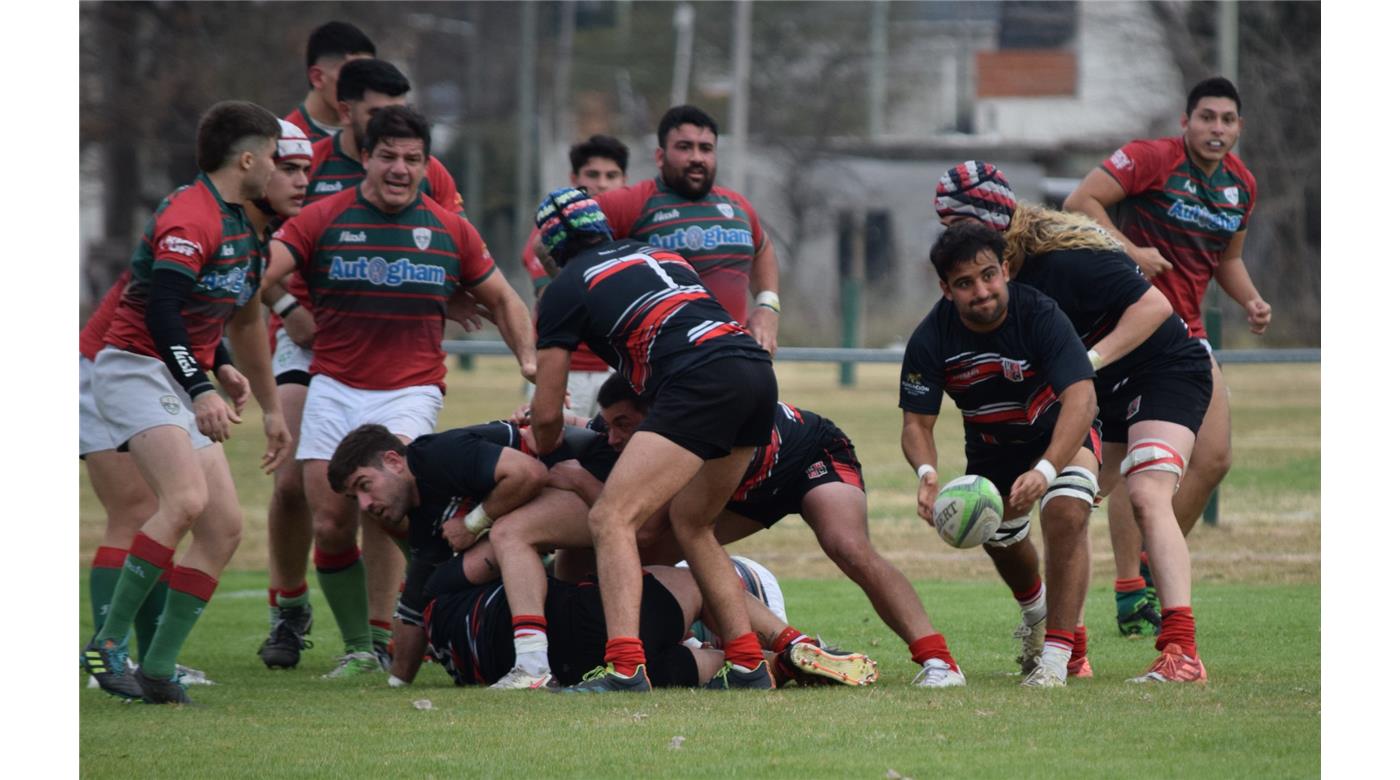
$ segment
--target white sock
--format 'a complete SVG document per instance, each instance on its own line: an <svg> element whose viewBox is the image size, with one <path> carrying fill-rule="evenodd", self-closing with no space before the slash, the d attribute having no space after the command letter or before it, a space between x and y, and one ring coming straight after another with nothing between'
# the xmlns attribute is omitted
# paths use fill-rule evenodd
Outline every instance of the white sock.
<svg viewBox="0 0 1400 780"><path fill-rule="evenodd" d="M1022 612L1025 625L1032 626L1046 618L1045 588L1042 583L1033 598L1027 602L1019 602Z"/></svg>
<svg viewBox="0 0 1400 780"><path fill-rule="evenodd" d="M1044 646L1040 660L1040 665L1047 670L1055 674L1059 679L1064 680L1067 676L1067 666L1071 653L1071 649L1055 642L1047 641Z"/></svg>
<svg viewBox="0 0 1400 780"><path fill-rule="evenodd" d="M544 632L528 629L517 629L514 639L514 643L516 658L516 665L532 674L542 674L550 671L550 666L547 654L548 650L548 640Z"/></svg>

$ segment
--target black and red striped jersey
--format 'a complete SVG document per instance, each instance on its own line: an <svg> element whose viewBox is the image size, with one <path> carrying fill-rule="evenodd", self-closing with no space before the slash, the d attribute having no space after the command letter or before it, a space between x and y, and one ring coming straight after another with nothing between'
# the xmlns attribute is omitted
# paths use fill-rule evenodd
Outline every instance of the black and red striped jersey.
<svg viewBox="0 0 1400 780"><path fill-rule="evenodd" d="M770 495L777 492L795 480L806 480L808 468L822 457L825 451L850 445L844 433L829 420L813 412L789 405L780 401L775 411L770 443L756 448L748 467L731 499L735 502L742 502L759 493ZM851 473L846 481L856 484L862 482L859 473ZM835 465L837 469L854 469L843 462Z"/></svg>
<svg viewBox="0 0 1400 780"><path fill-rule="evenodd" d="M901 371L900 409L918 414L938 415L945 390L962 414L967 442L1022 443L1050 436L1058 416L1060 394L1070 385L1095 376L1084 347L1068 318L1050 298L1027 286L1014 282L1008 284L1007 316L1000 327L990 333L977 333L964 326L952 301L941 298L908 339Z"/></svg>
<svg viewBox="0 0 1400 780"><path fill-rule="evenodd" d="M624 376L637 393L649 396L660 380L721 358L739 356L765 360L772 359L702 284L694 268L677 254L628 238L592 246L567 261L559 276L545 288L538 310L538 349L557 347L572 350L581 342Z"/></svg>

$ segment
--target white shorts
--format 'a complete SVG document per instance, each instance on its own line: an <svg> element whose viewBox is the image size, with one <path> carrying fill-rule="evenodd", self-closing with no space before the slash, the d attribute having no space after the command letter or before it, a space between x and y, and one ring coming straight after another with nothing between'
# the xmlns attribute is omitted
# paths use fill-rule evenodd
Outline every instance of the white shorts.
<svg viewBox="0 0 1400 780"><path fill-rule="evenodd" d="M572 404L564 408L565 412L588 420L597 415L600 410L597 401L597 396L602 384L615 372L608 370L606 371L570 371L567 380L567 391ZM535 391L535 384L527 383L527 399L533 399Z"/></svg>
<svg viewBox="0 0 1400 780"><path fill-rule="evenodd" d="M92 453L116 449L122 442L117 440L109 425L98 411L95 398L92 391L93 374L95 370L93 361L80 354L79 379L79 458Z"/></svg>
<svg viewBox="0 0 1400 780"><path fill-rule="evenodd" d="M322 374L312 376L303 410L299 444L296 454L296 460L329 460L342 439L360 425L372 423L383 424L391 432L411 439L434 431L439 413L443 405L443 395L436 385L418 386L393 390L368 390L351 387Z"/></svg>
<svg viewBox="0 0 1400 780"><path fill-rule="evenodd" d="M141 432L164 425L172 425L183 428L189 435L194 449L201 449L215 443L198 430L191 400L161 360L106 346L96 356L91 387L97 411L115 442L122 445Z"/></svg>
<svg viewBox="0 0 1400 780"><path fill-rule="evenodd" d="M272 359L273 375L280 378L283 373L298 371L303 372L309 372L313 355L313 350L296 345L288 335L285 328L279 328L275 335L276 346Z"/></svg>

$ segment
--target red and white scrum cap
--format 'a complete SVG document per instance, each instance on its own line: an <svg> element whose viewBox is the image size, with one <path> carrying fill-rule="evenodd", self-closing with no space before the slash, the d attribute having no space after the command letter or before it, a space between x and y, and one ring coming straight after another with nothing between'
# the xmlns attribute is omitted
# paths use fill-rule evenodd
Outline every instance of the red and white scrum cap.
<svg viewBox="0 0 1400 780"><path fill-rule="evenodd" d="M938 216L959 215L976 218L989 226L1002 231L1007 230L1016 207L1015 195L1004 175L992 163L970 160L950 169L939 179L933 203Z"/></svg>
<svg viewBox="0 0 1400 780"><path fill-rule="evenodd" d="M299 158L308 160L312 159L312 149L311 142L300 128L284 119L279 119L281 130L275 155L276 160L280 161Z"/></svg>

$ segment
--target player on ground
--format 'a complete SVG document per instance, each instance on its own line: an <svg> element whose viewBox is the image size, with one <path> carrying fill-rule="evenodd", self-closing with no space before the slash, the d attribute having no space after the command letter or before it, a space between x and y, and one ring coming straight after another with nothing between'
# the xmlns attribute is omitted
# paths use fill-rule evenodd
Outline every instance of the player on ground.
<svg viewBox="0 0 1400 780"><path fill-rule="evenodd" d="M348 60L373 57L377 54L373 42L360 30L352 24L332 20L316 28L308 38L306 48L306 75L309 88L301 104L284 118L301 129L313 143L331 135L342 127L338 109L337 82L340 69Z"/></svg>
<svg viewBox="0 0 1400 780"><path fill-rule="evenodd" d="M1015 279L1050 296L1069 317L1096 371L1095 384L1105 445L1103 486L1110 491L1122 473L1134 516L1158 564L1163 605L1162 630L1156 645L1162 654L1140 681L1205 681L1207 675L1198 657L1190 598L1190 560L1184 538L1172 514L1171 497L1191 456L1195 435L1207 410L1212 390L1209 358L1205 347L1187 335L1187 329L1160 291L1150 286L1113 237L1086 217L1018 203L1002 173L987 163L969 161L950 170L940 181L934 204L945 223L980 220L986 227L1005 231L1008 264ZM1117 590L1130 587L1119 578Z"/></svg>
<svg viewBox="0 0 1400 780"><path fill-rule="evenodd" d="M612 136L594 135L587 140L570 148L569 155L571 167L570 184L594 196L625 186L629 152L625 144ZM566 412L584 418L592 417L597 411L596 396L602 383L612 373L608 365L589 350L586 345L580 345L571 362L567 388L572 405L566 408ZM531 232L522 254L522 263L532 280L537 299L551 278L534 251L538 233L536 229ZM529 390L533 397L533 384Z"/></svg>
<svg viewBox="0 0 1400 780"><path fill-rule="evenodd" d="M378 670L381 665L373 650L365 569L356 540L358 524L354 504L332 490L326 476L327 463L341 439L358 425L378 422L406 441L433 430L443 401L445 371L441 343L449 298L465 288L489 311L528 379L534 375L533 334L528 309L499 273L474 226L421 193L420 183L429 162L430 136L426 120L406 106L388 106L374 114L361 141L365 179L356 187L306 208L277 232L272 243L266 285L276 284L294 269L308 282L316 326L314 358L297 453L313 518L314 558L319 583L341 630L346 652L330 676L343 677ZM390 552L401 571L402 557L391 547Z"/></svg>
<svg viewBox="0 0 1400 780"><path fill-rule="evenodd" d="M1255 178L1232 151L1243 127L1242 107L1237 90L1229 80L1214 76L1195 85L1188 97L1180 137L1133 141L1120 148L1085 178L1065 202L1065 208L1087 214L1121 241L1126 251L1190 327L1190 335L1209 347L1201 314L1202 300L1212 275L1229 296L1243 307L1253 333L1262 334L1271 322L1272 311L1256 290L1242 257L1248 220L1256 201ZM1171 503L1183 534L1189 534L1231 463L1229 395L1220 366L1212 357L1213 392L1190 464ZM1152 576L1145 557L1139 564L1142 539L1132 520L1131 508L1120 490L1108 503L1118 578L1131 588L1117 593L1120 631L1139 635L1150 627L1132 616L1154 594L1148 583ZM1117 205L1117 221L1108 212ZM1147 578L1138 588L1137 578Z"/></svg>
<svg viewBox="0 0 1400 780"><path fill-rule="evenodd" d="M1009 282L1001 234L975 222L951 226L931 248L930 258L939 275L943 297L910 337L901 371L900 407L905 411L901 441L905 457L918 473L917 514L931 524L939 485L933 432L945 390L962 412L968 473L989 478L1002 494L1005 508L1001 527L984 549L1022 607L1024 625L1038 628L1023 644L1021 661L1026 687L1064 686L1077 623L1087 590L1089 569L1087 525L1097 485L1098 441L1093 429L1095 402L1090 362L1068 319L1050 299L1030 288ZM1039 500L1046 557L1045 585L1041 584L1036 549L1028 537L1030 508Z"/></svg>
<svg viewBox="0 0 1400 780"><path fill-rule="evenodd" d="M605 671L570 690L649 690L638 612L642 591L636 540L637 528L669 500L672 524L703 591L707 607L726 643L726 664L710 683L718 687L773 688L774 681L743 606L742 591L723 550L714 537L712 521L737 486L755 447L768 441L778 394L770 357L703 286L693 267L678 255L631 239L614 240L598 204L577 189L550 192L536 214L543 247L561 271L539 301L539 385L530 409L537 450L546 455L557 447L562 425L564 394L572 349L584 341L640 391L654 396L652 411L618 461L589 517L609 635Z"/></svg>
<svg viewBox="0 0 1400 780"><path fill-rule="evenodd" d="M930 619L908 579L874 548L868 533L865 486L853 444L841 429L820 415L779 402L769 443L757 448L740 485L715 522L715 537L725 545L771 527L788 514L799 514L811 526L825 554L866 593L880 618L909 646L912 660L922 667L913 684L925 687L941 687L965 683L943 635L933 629ZM651 406L616 374L604 383L597 399L610 444L621 451L647 415ZM667 523L648 523L638 538L643 562L670 565L684 557ZM596 495L600 487L587 474L563 464L551 475L584 496Z"/></svg>
<svg viewBox="0 0 1400 780"><path fill-rule="evenodd" d="M778 295L779 273L776 253L751 205L741 194L716 185L718 124L707 114L695 106L681 105L667 110L659 124L655 161L660 173L656 178L596 196L615 237L629 237L679 254L697 270L703 283L737 322L744 323L755 339L770 353L776 351L780 305ZM754 309L748 307L750 291L754 296Z"/></svg>
<svg viewBox="0 0 1400 780"><path fill-rule="evenodd" d="M241 533L242 513L221 443L227 439L251 390L262 407L268 446L261 463L270 472L288 455L290 437L277 404L260 305L253 300L262 260L247 217L239 203L264 195L274 169L273 156L281 131L276 117L252 103L230 101L213 105L198 124L197 155L201 174L194 183L173 193L159 206L133 256L130 280L94 365L93 389L98 411L116 440L126 444L157 500L157 510L134 537L103 624L83 653L85 667L109 693L156 703L188 703L184 688L173 679L177 654L215 589L217 578L235 550ZM137 670L126 671L126 637L147 595L169 569L169 592L153 638ZM246 376L234 367L219 343L225 322ZM218 393L206 373L211 367L234 403L231 407ZM179 565L172 566L176 547L188 532L192 539Z"/></svg>

